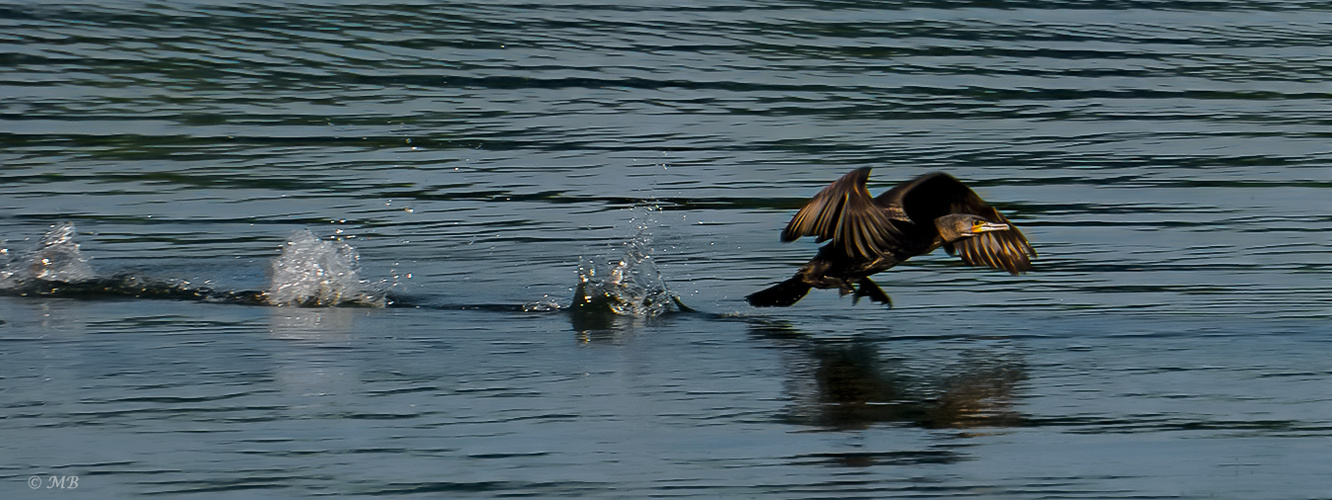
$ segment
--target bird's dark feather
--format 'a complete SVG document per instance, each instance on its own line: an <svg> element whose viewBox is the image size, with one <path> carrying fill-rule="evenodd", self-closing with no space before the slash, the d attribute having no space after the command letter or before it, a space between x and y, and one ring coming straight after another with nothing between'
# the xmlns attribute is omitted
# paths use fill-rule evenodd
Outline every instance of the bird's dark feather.
<svg viewBox="0 0 1332 500"><path fill-rule="evenodd" d="M795 216L782 233L782 241L791 241L803 236L816 236L819 242L829 240L848 257L864 260L873 260L884 253L912 249L923 253L943 242L923 243L918 239L938 237L932 221L938 217L950 214L973 214L995 223L1009 224L1009 230L984 233L946 246L950 254L959 254L964 263L976 266L986 266L1016 274L1031 270L1030 260L1037 255L1024 235L1004 216L964 184L948 174L940 172L929 173L897 186L872 199L866 185L871 168L866 167L850 172L815 195Z"/></svg>
<svg viewBox="0 0 1332 500"><path fill-rule="evenodd" d="M818 242L832 240L835 247L841 248L848 257L871 260L888 251L902 235L900 231L887 214L876 203L866 187L870 168L862 168L849 173L822 190L801 208L782 232L781 241L788 242L804 236L815 236Z"/></svg>

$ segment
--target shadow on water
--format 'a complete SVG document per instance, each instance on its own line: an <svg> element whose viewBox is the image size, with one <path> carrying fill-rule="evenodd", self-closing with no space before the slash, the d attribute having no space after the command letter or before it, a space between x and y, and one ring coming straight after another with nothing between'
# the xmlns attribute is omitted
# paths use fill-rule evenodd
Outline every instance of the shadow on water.
<svg viewBox="0 0 1332 500"><path fill-rule="evenodd" d="M1013 409L1015 387L1028 377L1025 362L1018 355L979 349L964 350L957 360L936 367L924 373L908 365L907 360L887 357L880 352L880 343L868 339L842 340L815 339L782 322L753 321L749 333L754 337L783 345L792 356L788 364L791 380L787 383L794 403L784 418L792 423L842 430L862 429L878 423L904 423L922 427L964 429L1024 426L1024 417Z"/></svg>

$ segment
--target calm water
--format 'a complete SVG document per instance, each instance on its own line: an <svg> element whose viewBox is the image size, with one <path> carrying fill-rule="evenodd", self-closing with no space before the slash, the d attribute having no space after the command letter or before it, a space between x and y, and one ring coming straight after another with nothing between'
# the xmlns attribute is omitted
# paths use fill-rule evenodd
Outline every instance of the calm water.
<svg viewBox="0 0 1332 500"><path fill-rule="evenodd" d="M647 498L1332 498L1332 86L1332 12L1323 1L896 2L708 0L671 2L572 0L544 2L206 2L4 3L0 10L0 264L18 276L39 271L43 235L72 223L64 278L93 286L45 295L10 283L0 303L0 491L3 498L57 498L51 480L77 476L76 495L111 498L158 494L196 498L340 496ZM932 169L952 172L1008 213L1042 253L1034 272L1020 277L963 266L943 254L916 259L878 278L897 304L890 310L819 292L787 310L750 309L742 296L786 277L815 251L812 242L780 244L776 234L803 200L844 172L874 166L873 192ZM701 312L586 319L567 310L583 269L612 268L621 259ZM302 280L295 257L361 266L349 282L394 301L388 308L255 306L234 299ZM149 288L175 299L206 289L206 301L126 297ZM301 246L301 229L349 247Z"/></svg>

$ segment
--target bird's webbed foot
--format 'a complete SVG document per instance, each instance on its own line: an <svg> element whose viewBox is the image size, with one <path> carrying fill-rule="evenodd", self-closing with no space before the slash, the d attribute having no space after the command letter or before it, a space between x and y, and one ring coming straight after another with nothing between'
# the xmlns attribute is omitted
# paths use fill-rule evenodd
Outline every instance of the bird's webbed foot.
<svg viewBox="0 0 1332 500"><path fill-rule="evenodd" d="M839 291L839 296L847 296L845 295L856 293L856 291L853 287L850 281L843 279L837 279L837 287Z"/></svg>
<svg viewBox="0 0 1332 500"><path fill-rule="evenodd" d="M866 297L873 302L878 302L892 308L892 303L890 298L878 285L868 278L861 278L857 284L858 286L853 297L853 305L857 304L861 297Z"/></svg>
<svg viewBox="0 0 1332 500"><path fill-rule="evenodd" d="M845 279L836 277L823 276L816 279L806 279L806 283L816 288L823 289L837 289L840 295L844 296L855 292L851 282Z"/></svg>

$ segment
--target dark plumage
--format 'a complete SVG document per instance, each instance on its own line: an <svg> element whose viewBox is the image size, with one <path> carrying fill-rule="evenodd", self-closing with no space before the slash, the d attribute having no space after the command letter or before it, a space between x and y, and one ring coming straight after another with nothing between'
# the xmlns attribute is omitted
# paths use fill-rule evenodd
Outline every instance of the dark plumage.
<svg viewBox="0 0 1332 500"><path fill-rule="evenodd" d="M890 299L868 276L888 269L914 256L929 253L942 246L949 254L958 254L966 264L1006 270L1015 275L1032 269L1030 260L1037 255L1023 234L1000 213L954 177L941 172L929 173L895 187L877 197L872 197L865 186L871 169L867 167L850 172L818 193L800 209L782 232L781 240L786 243L805 236L815 236L818 242L830 241L790 279L748 296L749 304L762 307L792 305L805 296L811 288L837 289L844 295L854 293L854 302L863 297L890 305Z"/></svg>

